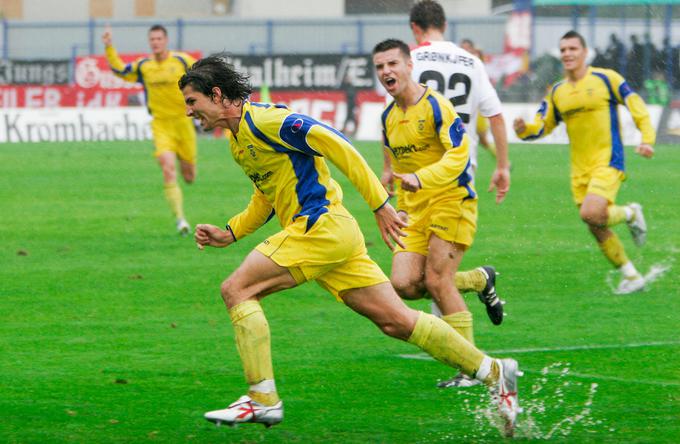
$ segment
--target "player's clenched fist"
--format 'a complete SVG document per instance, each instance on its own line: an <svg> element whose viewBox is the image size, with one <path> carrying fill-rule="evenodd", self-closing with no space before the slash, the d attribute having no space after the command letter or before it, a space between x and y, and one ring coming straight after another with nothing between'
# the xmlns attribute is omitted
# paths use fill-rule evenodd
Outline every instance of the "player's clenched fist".
<svg viewBox="0 0 680 444"><path fill-rule="evenodd" d="M228 246L235 241L230 231L226 230L223 230L216 226L207 224L200 224L196 226L195 233L195 241L199 249L203 250L206 245L219 248Z"/></svg>

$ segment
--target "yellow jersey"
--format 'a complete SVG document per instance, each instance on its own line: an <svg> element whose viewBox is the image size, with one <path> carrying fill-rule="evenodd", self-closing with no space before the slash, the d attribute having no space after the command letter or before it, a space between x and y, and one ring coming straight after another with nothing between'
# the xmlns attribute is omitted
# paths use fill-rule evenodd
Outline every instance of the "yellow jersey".
<svg viewBox="0 0 680 444"><path fill-rule="evenodd" d="M524 140L537 139L550 133L561 121L565 122L571 148L572 176L588 173L602 166L609 166L625 172L624 155L617 104L623 104L628 108L638 129L642 132L642 143L654 144L656 135L643 100L630 87L622 76L613 70L589 67L586 75L575 83L563 80L555 84L542 102L533 122L526 125L526 131L517 135Z"/></svg>
<svg viewBox="0 0 680 444"><path fill-rule="evenodd" d="M416 192L406 192L397 186L398 209L403 210L410 214L421 211L438 200L449 198L464 199L477 198L473 187L469 151L469 140L460 117L456 113L451 102L428 87L418 102L404 111L394 101L386 107L382 115L383 139L384 146L391 154L393 171L397 173L415 173L422 188Z"/></svg>
<svg viewBox="0 0 680 444"><path fill-rule="evenodd" d="M131 63L125 64L122 60L113 46L107 46L106 51L106 56L109 64L114 74L128 81L141 83L144 88L149 113L155 118L163 119L186 117L186 108L183 96L178 87L178 81L195 62L194 58L183 52L170 51L168 57L160 63L151 57L140 58Z"/></svg>
<svg viewBox="0 0 680 444"><path fill-rule="evenodd" d="M246 210L230 219L227 226L237 240L253 232L275 215L284 228L302 216L306 218L306 232L333 206L342 204L342 189L332 178L325 159L329 160L344 173L375 212L387 202L388 194L363 158L339 131L307 116L293 112L283 105L275 105L245 101L237 134L230 134L230 147L233 157L253 183L254 193Z"/></svg>

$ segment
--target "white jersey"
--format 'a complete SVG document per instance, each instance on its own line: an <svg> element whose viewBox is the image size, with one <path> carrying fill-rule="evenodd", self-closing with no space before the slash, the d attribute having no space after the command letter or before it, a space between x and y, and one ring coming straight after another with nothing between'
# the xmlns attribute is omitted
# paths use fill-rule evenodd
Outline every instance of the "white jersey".
<svg viewBox="0 0 680 444"><path fill-rule="evenodd" d="M446 97L453 103L456 111L463 121L470 140L470 157L472 165L476 168L477 164L477 152L478 138L476 130L476 125L478 113L485 117L490 117L502 113L501 103L496 92L480 59L451 42L447 41L425 42L411 50L411 57L414 64L413 77L418 83L426 84Z"/></svg>

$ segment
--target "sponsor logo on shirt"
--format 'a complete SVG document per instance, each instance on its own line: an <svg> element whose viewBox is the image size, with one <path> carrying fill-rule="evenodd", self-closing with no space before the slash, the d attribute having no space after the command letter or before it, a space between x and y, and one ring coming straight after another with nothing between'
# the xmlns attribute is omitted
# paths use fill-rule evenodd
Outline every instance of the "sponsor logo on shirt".
<svg viewBox="0 0 680 444"><path fill-rule="evenodd" d="M423 151L425 151L430 145L418 146L413 144L409 144L411 145L391 147L394 156L398 159L412 153Z"/></svg>
<svg viewBox="0 0 680 444"><path fill-rule="evenodd" d="M269 179L274 174L273 171L267 171L266 173L262 174L258 172L251 174L247 175L255 185L259 187L260 184L265 181Z"/></svg>

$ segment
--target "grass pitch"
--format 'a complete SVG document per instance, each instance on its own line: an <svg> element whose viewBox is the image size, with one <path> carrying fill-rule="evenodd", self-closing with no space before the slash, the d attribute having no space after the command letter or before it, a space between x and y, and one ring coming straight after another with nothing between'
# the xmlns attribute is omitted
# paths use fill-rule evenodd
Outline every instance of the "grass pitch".
<svg viewBox="0 0 680 444"><path fill-rule="evenodd" d="M197 251L191 239L178 237L162 194L161 174L151 157L151 143L93 143L0 145L0 441L12 443L205 442L365 443L497 442L499 435L485 417L484 388L461 391L435 389L436 380L451 377L454 371L423 357L413 346L382 336L370 322L352 313L313 283L266 298L263 304L271 326L277 383L286 407L284 423L268 430L259 425L217 428L201 418L204 411L224 407L246 391L227 313L219 296L219 284L257 243L278 228L275 222L225 250ZM512 147L513 185L506 202L497 207L485 190L493 162L481 152L479 228L475 244L465 257L463 268L491 263L502 273L497 286L509 313L501 327L492 326L474 294L466 299L475 317L476 344L495 355L516 357L525 371L520 394L526 413L520 417L517 441L548 439L566 442L676 442L680 431L680 299L675 278L680 253L678 147L658 146L656 159L645 161L627 151L629 178L620 191L619 202L640 201L644 206L650 230L646 247L635 249L624 226L616 228L638 269L656 279L643 294L613 296L609 280L614 277L570 201L567 147L525 145ZM191 223L205 222L220 225L247 203L251 187L221 141L201 140L198 183L184 189L186 211ZM389 272L391 255L379 237L371 212L343 177L335 172L345 191L345 203L362 224L372 256ZM357 144L376 170L381 164L378 144ZM430 304L421 300L412 306L424 309Z"/></svg>

